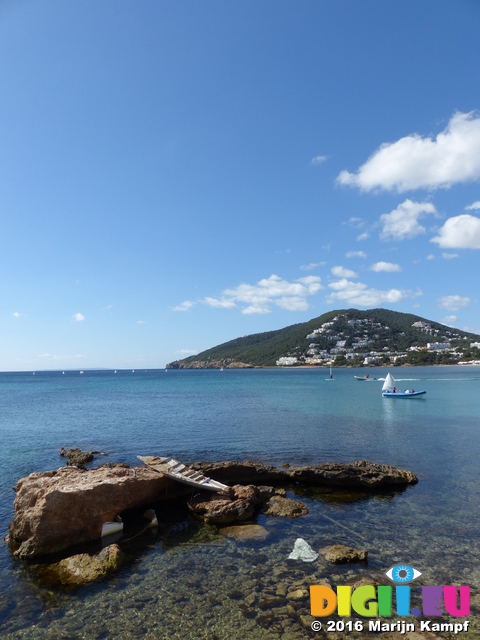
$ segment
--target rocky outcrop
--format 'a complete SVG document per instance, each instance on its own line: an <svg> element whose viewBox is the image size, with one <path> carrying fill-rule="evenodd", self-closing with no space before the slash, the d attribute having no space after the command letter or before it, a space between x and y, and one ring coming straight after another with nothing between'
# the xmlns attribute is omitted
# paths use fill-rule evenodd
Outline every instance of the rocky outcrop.
<svg viewBox="0 0 480 640"><path fill-rule="evenodd" d="M363 563L367 561L368 551L364 549L358 549L339 544L335 544L330 546L319 549L319 554L325 558L329 562L335 564L340 564Z"/></svg>
<svg viewBox="0 0 480 640"><path fill-rule="evenodd" d="M234 461L226 461L210 463L196 463L192 465L194 469L200 471L205 475L213 479L226 484L250 484L261 485L265 483L278 482L288 482L288 476L286 472L276 467L257 462L247 460L242 462Z"/></svg>
<svg viewBox="0 0 480 640"><path fill-rule="evenodd" d="M222 498L201 495L189 502L188 507L193 514L200 517L206 522L213 524L226 524L244 521L249 519L254 515L255 507L260 501L260 495L258 489L251 485L247 486L235 485L231 491L230 498L226 497Z"/></svg>
<svg viewBox="0 0 480 640"><path fill-rule="evenodd" d="M63 446L60 450L60 456L67 458L67 466L76 466L82 468L84 468L86 464L88 464L93 461L95 451L84 452L78 448L72 449L64 449Z"/></svg>
<svg viewBox="0 0 480 640"><path fill-rule="evenodd" d="M72 545L100 538L103 524L113 520L115 516L123 511L152 503L168 494L170 498L180 495L187 495L191 491L185 486L170 480L146 467L131 469L119 466L83 470L73 467L64 467L54 471L32 474L19 480L15 486L16 497L14 502L15 514L9 529L9 543L16 557L31 558L63 550Z"/></svg>
<svg viewBox="0 0 480 640"><path fill-rule="evenodd" d="M311 486L326 486L345 487L370 491L396 488L417 483L418 479L412 472L399 469L390 465L373 463L365 460L358 460L352 463L327 463L315 466L291 467L288 472L291 479Z"/></svg>
<svg viewBox="0 0 480 640"><path fill-rule="evenodd" d="M248 483L257 485L265 483L287 483L292 481L311 486L324 486L341 487L371 491L389 489L401 488L418 482L418 478L410 471L401 470L391 465L377 464L362 459L351 463L335 463L331 462L317 465L299 467L279 468L261 463L247 460L242 462L234 461L228 461L212 463L197 463L192 466L206 475L225 484Z"/></svg>

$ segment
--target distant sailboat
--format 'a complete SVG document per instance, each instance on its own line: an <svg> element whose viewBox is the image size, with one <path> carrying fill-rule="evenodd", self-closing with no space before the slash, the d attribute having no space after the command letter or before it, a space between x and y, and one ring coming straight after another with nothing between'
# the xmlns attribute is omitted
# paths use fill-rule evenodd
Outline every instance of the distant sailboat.
<svg viewBox="0 0 480 640"><path fill-rule="evenodd" d="M81 372L80 370L80 374L84 374L84 373L83 369Z"/></svg>
<svg viewBox="0 0 480 640"><path fill-rule="evenodd" d="M116 371L115 369L114 374L117 374L117 370Z"/></svg>
<svg viewBox="0 0 480 640"><path fill-rule="evenodd" d="M334 380L333 375L332 367L330 364L330 377L325 380Z"/></svg>

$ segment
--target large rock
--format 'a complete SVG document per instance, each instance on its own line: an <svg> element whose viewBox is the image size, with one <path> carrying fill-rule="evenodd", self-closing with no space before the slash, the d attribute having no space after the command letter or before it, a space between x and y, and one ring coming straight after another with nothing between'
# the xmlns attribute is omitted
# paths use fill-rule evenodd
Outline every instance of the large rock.
<svg viewBox="0 0 480 640"><path fill-rule="evenodd" d="M63 467L58 470L32 474L19 480L14 488L17 494L14 503L15 515L9 529L9 543L16 557L31 558L63 550L73 545L100 538L103 524L114 519L120 512L154 502L168 494L169 498L190 493L188 487L172 481L146 467L132 469L114 466L97 468L86 471L73 467Z"/></svg>
<svg viewBox="0 0 480 640"><path fill-rule="evenodd" d="M249 519L253 516L256 506L261 500L260 493L256 487L251 485L248 486L236 485L231 489L230 498L226 497L220 498L213 496L199 495L187 504L192 513L200 517L206 522L213 524L226 524L245 521Z"/></svg>
<svg viewBox="0 0 480 640"><path fill-rule="evenodd" d="M319 554L323 556L328 562L335 564L346 564L367 562L368 552L367 550L354 548L339 544L334 544L320 549Z"/></svg>
<svg viewBox="0 0 480 640"><path fill-rule="evenodd" d="M85 553L73 555L58 562L42 566L40 573L43 579L51 586L63 585L66 586L76 586L86 584L102 578L119 569L125 563L125 557L118 544L113 544L108 546L99 553L93 555Z"/></svg>
<svg viewBox="0 0 480 640"><path fill-rule="evenodd" d="M390 465L373 463L365 460L358 460L352 463L327 463L315 466L295 467L290 468L288 473L292 480L313 486L317 485L345 487L367 490L379 490L397 488L418 482L418 478L410 471L402 470Z"/></svg>

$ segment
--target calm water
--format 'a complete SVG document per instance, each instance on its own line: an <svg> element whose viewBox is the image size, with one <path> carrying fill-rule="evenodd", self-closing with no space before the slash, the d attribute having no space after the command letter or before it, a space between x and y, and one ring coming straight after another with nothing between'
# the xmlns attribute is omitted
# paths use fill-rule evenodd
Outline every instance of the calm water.
<svg viewBox="0 0 480 640"><path fill-rule="evenodd" d="M262 593L275 594L280 582L287 590L325 576L334 584L384 571L397 562L405 562L424 572L425 584L471 584L474 622L480 585L480 502L478 498L480 442L480 372L479 368L444 367L394 369L399 388L427 389L424 399L396 400L381 398L381 381L357 382L353 376L366 370L337 370L329 382L327 370L175 371L64 372L49 372L0 374L0 532L3 539L13 515L14 484L19 477L65 464L59 453L60 446L104 451L108 460L137 464L136 455L169 455L185 461L250 458L276 464L297 464L364 459L410 469L420 478L419 484L399 494L377 497L351 494L347 497L319 491L296 493L309 509L308 516L294 520L257 517L271 534L265 542L243 543L222 537L214 527L202 527L183 514L163 514L163 523L158 532L125 549L130 561L120 573L104 582L73 591L51 590L29 568L11 558L5 542L0 547L0 637L18 638L133 638L294 638L315 637L301 616L309 613L308 600L282 602L281 594L271 606L261 606ZM316 547L338 542L369 548L369 567L333 568L321 563L299 567L285 561L297 536ZM256 592L258 605L245 606L244 598ZM383 378L388 370L370 369L370 374Z"/></svg>

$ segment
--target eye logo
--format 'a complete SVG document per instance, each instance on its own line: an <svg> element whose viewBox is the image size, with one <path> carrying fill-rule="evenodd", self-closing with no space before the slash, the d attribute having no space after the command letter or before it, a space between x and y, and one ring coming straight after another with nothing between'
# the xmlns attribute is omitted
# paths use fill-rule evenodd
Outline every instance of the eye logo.
<svg viewBox="0 0 480 640"><path fill-rule="evenodd" d="M419 578L422 574L421 572L408 565L395 565L387 571L385 575L393 582L400 584L404 584L409 583Z"/></svg>

